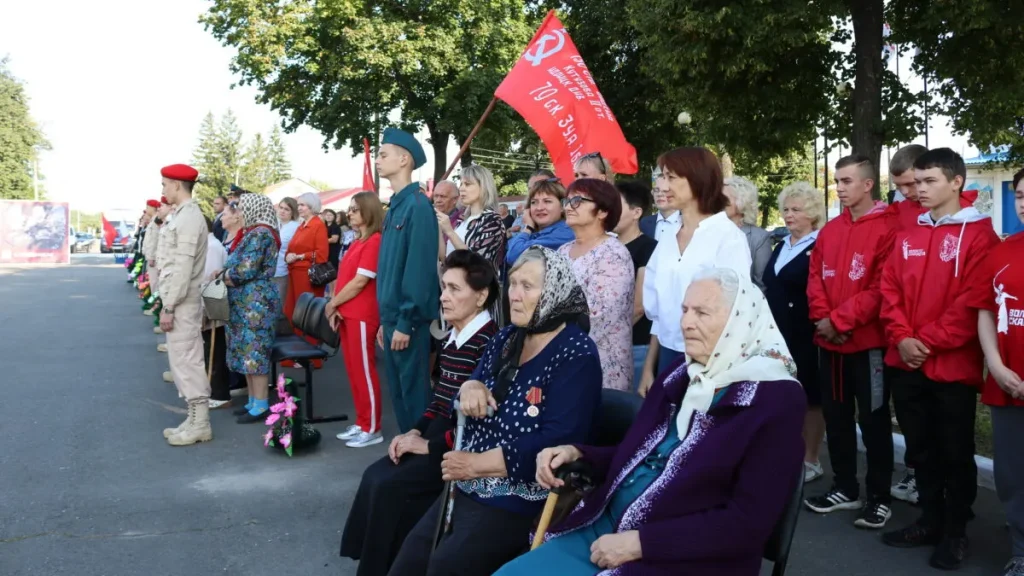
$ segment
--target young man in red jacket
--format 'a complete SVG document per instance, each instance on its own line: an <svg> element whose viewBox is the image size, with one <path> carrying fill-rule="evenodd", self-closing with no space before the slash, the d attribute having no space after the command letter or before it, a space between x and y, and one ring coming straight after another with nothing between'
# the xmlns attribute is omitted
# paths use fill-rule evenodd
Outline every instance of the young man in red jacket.
<svg viewBox="0 0 1024 576"><path fill-rule="evenodd" d="M890 517L890 489L893 467L892 427L889 406L889 391L883 376L884 331L879 318L881 302L880 279L883 266L893 247L896 219L884 203L873 200L875 169L867 157L855 155L843 158L837 163L835 176L838 195L845 210L821 230L811 257L807 292L811 319L817 326L815 341L820 348L819 366L822 382L822 403L825 419L830 460L835 482L826 494L805 499L805 506L818 513L863 509L854 524L860 528L881 529ZM867 453L866 504L860 500L857 472L857 447L855 405Z"/></svg>
<svg viewBox="0 0 1024 576"><path fill-rule="evenodd" d="M920 203L930 211L920 216L916 228L898 233L897 246L886 265L882 281L883 304L881 313L889 345L885 363L897 369L893 390L894 405L906 440L908 454L915 464L922 515L912 526L883 535L883 543L898 547L936 546L929 563L939 569L956 569L962 562L969 546L964 530L977 492L974 435L977 388L982 384L982 353L978 338L978 285L983 260L998 241L990 219L972 207L961 208L960 195L967 173L962 157L946 147L924 153L914 164Z"/></svg>
<svg viewBox="0 0 1024 576"><path fill-rule="evenodd" d="M895 187L900 196L890 203L889 209L897 218L899 230L907 230L916 227L918 217L927 210L920 205L916 187L914 162L929 149L919 144L910 144L899 149L893 156L889 163L890 181ZM919 502L913 461L907 457L905 452L904 460L906 471L902 479L892 486L890 492L892 497L915 504ZM886 377L891 383L892 379L889 373L894 369L888 368Z"/></svg>
<svg viewBox="0 0 1024 576"><path fill-rule="evenodd" d="M1012 558L1004 569L1003 576L1018 576L1024 573L1024 465L1019 444L1024 435L1024 321L1024 243L1024 233L1017 233L993 248L984 263L977 286L983 299L979 303L978 331L988 368L988 376L983 386L981 401L990 407L992 422L996 489L1003 504L1011 534ZM1024 223L1024 169L1013 176L1016 216Z"/></svg>

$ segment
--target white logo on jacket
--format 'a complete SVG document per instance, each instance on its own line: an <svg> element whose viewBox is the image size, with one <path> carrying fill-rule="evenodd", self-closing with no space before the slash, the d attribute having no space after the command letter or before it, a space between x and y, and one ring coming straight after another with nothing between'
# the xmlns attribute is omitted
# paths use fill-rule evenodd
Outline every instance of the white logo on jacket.
<svg viewBox="0 0 1024 576"><path fill-rule="evenodd" d="M848 275L851 281L856 281L862 278L866 275L866 266L864 263L864 258L862 254L858 253L854 253L851 263Z"/></svg>
<svg viewBox="0 0 1024 576"><path fill-rule="evenodd" d="M957 237L951 233L947 233L942 242L939 256L942 262L949 262L955 259L958 255L959 250Z"/></svg>
<svg viewBox="0 0 1024 576"><path fill-rule="evenodd" d="M903 256L904 260L908 260L911 257L922 257L926 256L926 249L915 249L910 247L909 240L904 239L902 243L902 248Z"/></svg>
<svg viewBox="0 0 1024 576"><path fill-rule="evenodd" d="M834 269L830 269L827 265L823 263L822 266L822 278L827 279L832 278L836 276L836 272Z"/></svg>
<svg viewBox="0 0 1024 576"><path fill-rule="evenodd" d="M1018 298L1006 292L1004 283L996 283L999 277L1010 265L1006 265L993 277L993 286L995 293L995 303L998 307L997 320L997 332L1003 334L1007 334L1010 324L1017 326L1024 326L1024 311L1017 309L1007 311L1007 300L1018 300Z"/></svg>

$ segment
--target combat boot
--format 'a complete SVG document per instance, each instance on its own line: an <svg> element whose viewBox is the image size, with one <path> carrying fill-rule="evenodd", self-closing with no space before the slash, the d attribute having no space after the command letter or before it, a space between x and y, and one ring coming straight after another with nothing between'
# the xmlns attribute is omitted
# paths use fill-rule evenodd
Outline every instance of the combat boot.
<svg viewBox="0 0 1024 576"><path fill-rule="evenodd" d="M189 400L189 418L182 429L167 439L168 443L173 446L186 446L202 442L212 441L213 436L209 418L209 409L208 398Z"/></svg>

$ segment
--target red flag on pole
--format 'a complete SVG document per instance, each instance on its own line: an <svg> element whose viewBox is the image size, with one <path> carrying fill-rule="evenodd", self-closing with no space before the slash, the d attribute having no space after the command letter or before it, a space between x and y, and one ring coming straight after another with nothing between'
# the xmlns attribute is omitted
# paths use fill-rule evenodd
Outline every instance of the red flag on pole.
<svg viewBox="0 0 1024 576"><path fill-rule="evenodd" d="M565 183L573 181L574 162L583 155L598 152L608 160L616 173L635 174L638 170L636 150L627 140L565 28L552 9L524 52L496 91L495 96L510 105L528 122L545 144L559 178Z"/></svg>
<svg viewBox="0 0 1024 576"><path fill-rule="evenodd" d="M118 231L105 217L105 215L101 214L101 220L103 231L103 238L107 248L111 248L114 242L118 237Z"/></svg>
<svg viewBox="0 0 1024 576"><path fill-rule="evenodd" d="M363 141L365 154L365 158L363 174L363 182L362 186L364 190L375 191L375 182L372 169L370 144L369 144L368 139L364 138Z"/></svg>

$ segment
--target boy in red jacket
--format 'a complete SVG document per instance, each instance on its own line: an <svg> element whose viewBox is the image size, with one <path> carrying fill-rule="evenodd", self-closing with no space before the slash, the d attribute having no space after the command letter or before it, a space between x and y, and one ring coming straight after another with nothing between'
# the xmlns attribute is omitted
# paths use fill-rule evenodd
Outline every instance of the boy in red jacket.
<svg viewBox="0 0 1024 576"><path fill-rule="evenodd" d="M897 369L893 390L894 405L906 440L908 456L915 462L919 500L924 510L919 520L906 528L883 535L883 542L894 547L936 546L929 563L939 569L955 569L962 563L969 545L964 531L977 490L974 456L974 430L977 388L982 384L982 352L978 340L977 287L983 259L998 241L990 219L971 207L961 209L960 194L967 173L962 157L946 147L924 153L914 164L920 203L930 211L919 216L918 227L898 233L897 246L886 265L882 281L883 304L881 313L889 344L885 363Z"/></svg>
<svg viewBox="0 0 1024 576"><path fill-rule="evenodd" d="M996 488L1004 507L1011 533L1012 558L1003 571L1004 576L1024 575L1024 461L1021 457L1019 443L1024 434L1024 301L1024 233L1018 233L992 249L985 261L977 285L980 297L978 325L979 337L988 367L988 376L983 386L981 401L991 408ZM1024 169L1013 176L1016 215L1024 223Z"/></svg>
<svg viewBox="0 0 1024 576"><path fill-rule="evenodd" d="M893 247L896 219L884 203L873 200L875 169L868 158L854 154L837 162L835 177L838 195L845 210L821 230L811 257L807 292L811 320L817 323L815 342L820 347L819 368L822 380L822 405L826 423L828 449L835 482L826 494L806 499L805 506L818 513L864 508L854 524L863 528L881 529L891 516L890 486L893 468L892 424L889 408L889 391L883 376L884 333L879 317L881 302L880 279L883 266ZM859 413L859 423L867 452L866 505L859 499L855 402Z"/></svg>

